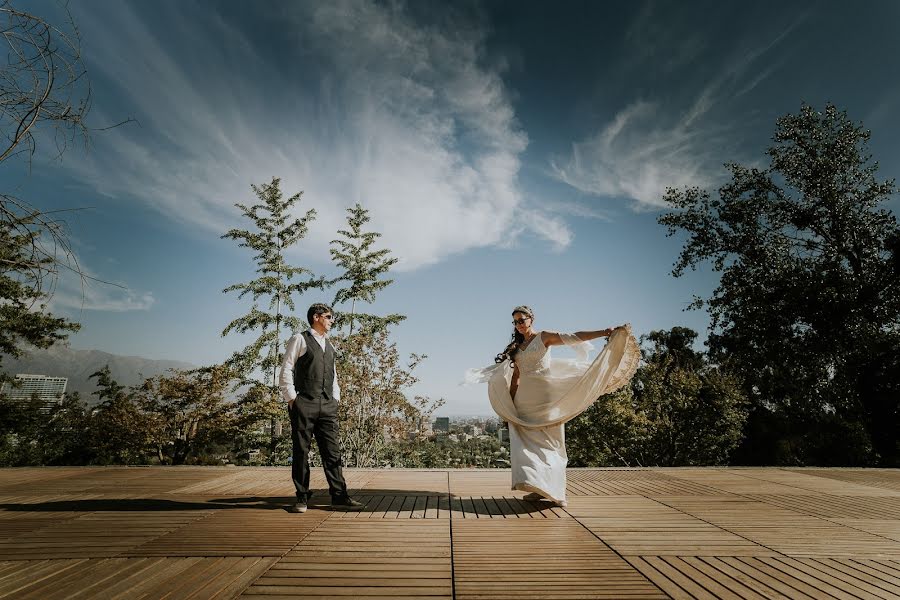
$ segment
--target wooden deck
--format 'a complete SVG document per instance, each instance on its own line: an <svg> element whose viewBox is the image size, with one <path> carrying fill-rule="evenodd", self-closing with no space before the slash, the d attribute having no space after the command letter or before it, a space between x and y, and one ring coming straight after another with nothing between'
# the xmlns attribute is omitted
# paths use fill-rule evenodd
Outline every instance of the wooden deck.
<svg viewBox="0 0 900 600"><path fill-rule="evenodd" d="M172 598L457 598L461 599L540 598L838 598L843 599L900 598L900 470L825 469L590 469L569 471L569 506L564 509L541 502L523 502L521 493L509 491L509 470L347 470L353 495L367 504L361 513L332 512L321 494L303 516L284 511L293 494L288 468L49 468L0 470L0 598ZM313 485L325 487L320 471Z"/></svg>

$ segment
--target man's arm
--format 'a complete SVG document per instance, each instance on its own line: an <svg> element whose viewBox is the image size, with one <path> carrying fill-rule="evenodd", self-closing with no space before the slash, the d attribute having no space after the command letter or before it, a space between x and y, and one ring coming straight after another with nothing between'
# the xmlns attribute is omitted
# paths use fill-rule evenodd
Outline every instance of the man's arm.
<svg viewBox="0 0 900 600"><path fill-rule="evenodd" d="M290 405L295 401L297 394L294 384L294 367L298 358L306 353L306 343L303 334L296 334L287 341L285 350L279 375L279 385L283 398Z"/></svg>
<svg viewBox="0 0 900 600"><path fill-rule="evenodd" d="M340 398L340 387L338 381L337 373L335 364L334 372L332 397L335 402L339 402Z"/></svg>

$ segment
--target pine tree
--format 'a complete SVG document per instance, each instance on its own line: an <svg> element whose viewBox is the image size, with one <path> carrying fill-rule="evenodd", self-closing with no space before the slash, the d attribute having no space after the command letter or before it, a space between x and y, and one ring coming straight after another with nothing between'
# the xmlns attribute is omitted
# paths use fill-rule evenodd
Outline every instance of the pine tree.
<svg viewBox="0 0 900 600"><path fill-rule="evenodd" d="M271 441L273 451L276 443L276 420L283 412L277 381L278 369L280 362L279 342L283 325L289 332L305 328L306 324L299 318L284 312L296 310L292 295L325 288L325 279L315 276L310 269L290 265L285 261L284 252L307 235L309 223L315 219L316 211L310 208L302 217L291 217L292 209L302 197L302 191L284 200L280 186L280 178L274 178L268 183L250 186L260 202L251 206L239 203L235 205L252 224L252 229L232 229L221 237L238 241L239 245L253 251L258 277L248 282L233 285L224 289L223 293L239 291L238 299L250 295L254 304L248 313L232 321L222 332L223 337L231 333L245 334L258 331L258 337L244 348L236 352L224 363L232 369L239 386L250 387L245 399L244 410L257 419L270 418L272 434ZM267 306L261 309L259 303L260 299L268 300Z"/></svg>
<svg viewBox="0 0 900 600"><path fill-rule="evenodd" d="M341 391L339 414L341 425L341 441L346 463L359 467L378 466L386 445L385 435L398 436L409 430L410 426L442 404L444 400L432 401L426 397L414 397L411 402L406 393L418 380L412 373L426 356L413 354L404 366L395 343L390 340L389 327L402 321L407 317L397 314L380 316L358 311L361 303L372 304L378 293L394 282L384 277L397 261L388 249L372 250L381 233L362 231L370 219L367 209L358 204L347 210L348 229L337 231L341 238L332 241L332 261L344 272L328 283L333 285L344 284L336 293L333 304L338 313L337 332L331 339L338 351L337 368ZM349 310L338 309L349 304Z"/></svg>
<svg viewBox="0 0 900 600"><path fill-rule="evenodd" d="M357 311L357 303L373 303L377 293L392 283L394 279L380 279L399 259L389 258L391 251L387 248L379 250L372 250L372 246L382 234L375 232L363 232L362 227L371 220L367 211L358 202L354 207L347 209L347 217L348 229L337 231L343 238L332 240L331 244L336 246L330 250L333 262L343 270L343 274L329 283L333 285L345 282L346 286L338 290L333 301L334 308L350 304L349 312L340 312L336 326L341 329L347 328L348 336L359 330L374 332L383 330L406 319L405 315L393 314L382 317Z"/></svg>

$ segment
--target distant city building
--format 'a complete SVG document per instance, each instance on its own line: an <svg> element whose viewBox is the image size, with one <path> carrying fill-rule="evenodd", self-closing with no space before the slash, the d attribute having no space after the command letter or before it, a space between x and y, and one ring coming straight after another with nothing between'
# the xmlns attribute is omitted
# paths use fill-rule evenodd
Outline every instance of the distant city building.
<svg viewBox="0 0 900 600"><path fill-rule="evenodd" d="M50 408L60 402L64 396L67 384L67 378L33 374L15 374L16 383L5 382L0 389L0 394L13 401L24 402L30 401L32 397L37 396L43 403L42 412L49 412Z"/></svg>
<svg viewBox="0 0 900 600"><path fill-rule="evenodd" d="M423 416L418 419L418 423L417 432L419 436L427 438L432 436L433 434L432 424L428 416Z"/></svg>
<svg viewBox="0 0 900 600"><path fill-rule="evenodd" d="M509 432L508 428L504 427L497 430L497 435L498 439L501 443L509 441Z"/></svg>
<svg viewBox="0 0 900 600"><path fill-rule="evenodd" d="M437 432L449 432L450 428L450 421L449 417L437 417L435 420L433 429Z"/></svg>

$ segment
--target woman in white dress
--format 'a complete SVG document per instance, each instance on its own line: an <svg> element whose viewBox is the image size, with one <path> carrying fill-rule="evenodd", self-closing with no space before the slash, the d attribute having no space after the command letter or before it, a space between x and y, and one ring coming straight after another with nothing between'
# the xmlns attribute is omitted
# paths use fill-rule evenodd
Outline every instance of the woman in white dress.
<svg viewBox="0 0 900 600"><path fill-rule="evenodd" d="M471 370L466 376L469 382L485 381L489 382L489 398L496 413L509 424L512 489L530 492L526 499L546 499L566 507L566 457L564 423L582 412L601 395L612 392L628 383L637 368L640 358L639 348L628 325L596 331L582 331L571 334L534 330L534 312L527 306L518 306L512 311L514 330L511 343L495 358L496 365L487 368ZM578 359L551 359L550 346L567 345L576 351ZM593 362L587 360L588 351L593 348L587 341L602 337L609 338L606 346Z"/></svg>

